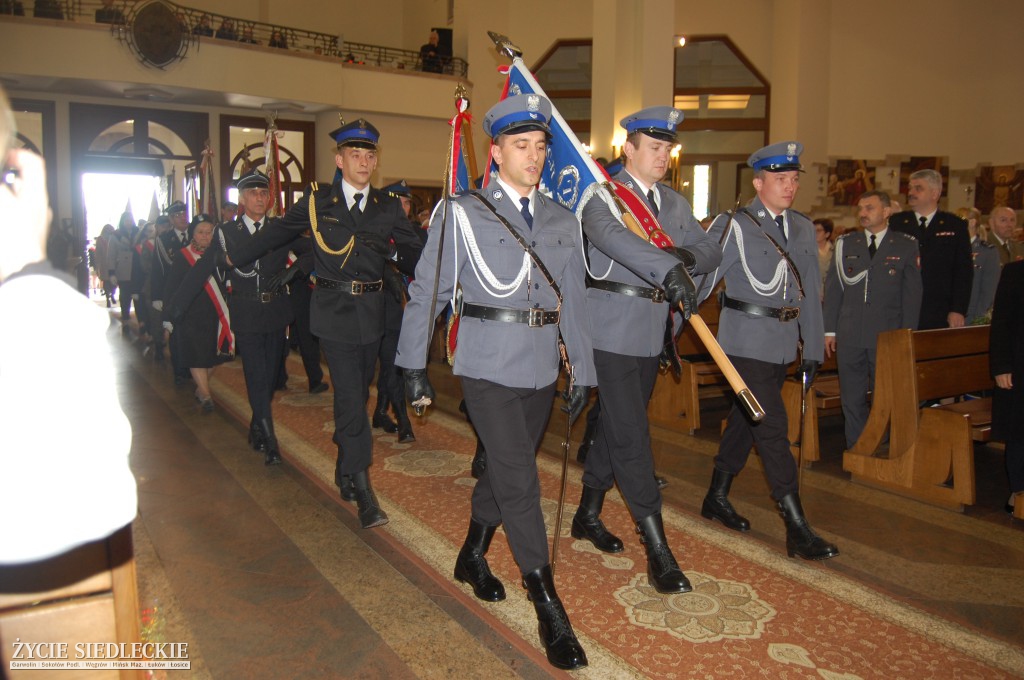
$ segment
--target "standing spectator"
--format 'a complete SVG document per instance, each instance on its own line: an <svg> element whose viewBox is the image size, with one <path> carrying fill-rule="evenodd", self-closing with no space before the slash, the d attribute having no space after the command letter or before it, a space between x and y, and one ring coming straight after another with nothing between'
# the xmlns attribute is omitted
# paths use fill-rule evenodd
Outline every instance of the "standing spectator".
<svg viewBox="0 0 1024 680"><path fill-rule="evenodd" d="M116 285L112 280L111 272L114 268L111 262L111 244L115 231L113 225L107 223L101 230L100 235L96 238L95 259L97 272L100 278L107 306L109 309L114 301Z"/></svg>
<svg viewBox="0 0 1024 680"><path fill-rule="evenodd" d="M238 216L238 206L236 203L229 201L223 201L220 211L220 223L234 221Z"/></svg>
<svg viewBox="0 0 1024 680"><path fill-rule="evenodd" d="M972 288L971 297L966 318L968 324L986 323L993 303L1000 275L1001 266L999 252L996 246L985 239L979 232L981 226L979 222L980 212L974 208L960 208L956 214L967 223L971 242L973 267Z"/></svg>
<svg viewBox="0 0 1024 680"><path fill-rule="evenodd" d="M815 238L817 243L819 267L823 285L830 264L833 258L834 246L833 240L834 224L832 220L827 218L819 218L812 221L815 228Z"/></svg>
<svg viewBox="0 0 1024 680"><path fill-rule="evenodd" d="M229 18L224 18L220 26L215 33L214 37L219 39L233 41L237 41L238 37L233 20Z"/></svg>
<svg viewBox="0 0 1024 680"><path fill-rule="evenodd" d="M862 194L858 204L858 221L864 230L846 234L837 239L834 260L827 267L824 298L825 357L836 352L847 448L852 448L862 433L870 410L868 395L873 386L875 373L877 336L884 331L900 328L916 329L921 306L922 288L918 259L918 246L912 236L889 230L890 204L888 193L870 190Z"/></svg>
<svg viewBox="0 0 1024 680"><path fill-rule="evenodd" d="M195 25L192 30L193 35L212 37L214 33L212 27L210 14L203 13L200 17L198 21Z"/></svg>
<svg viewBox="0 0 1024 680"><path fill-rule="evenodd" d="M202 213L194 219L192 225L193 238L175 259L165 284L163 295L165 301L164 324L178 340L182 363L187 366L197 387L195 397L203 412L210 412L215 409L209 386L209 380L217 366L232 359L234 352L234 336L230 326L230 313L226 302L224 281L215 268L215 257L206 255L213 241L214 220Z"/></svg>
<svg viewBox="0 0 1024 680"><path fill-rule="evenodd" d="M1010 494L1006 507L1007 512L1013 512L1016 502L1024 502L1024 402L1024 262L1010 262L1003 268L995 299L992 316L990 340L990 371L996 383L993 405L993 439L1005 441L1005 461L1009 482Z"/></svg>
<svg viewBox="0 0 1024 680"><path fill-rule="evenodd" d="M102 0L102 7L95 10L95 23L118 24L123 24L125 20L122 10L114 6L115 0Z"/></svg>
<svg viewBox="0 0 1024 680"><path fill-rule="evenodd" d="M120 287L120 304L122 328L122 335L128 335L132 301L136 297L138 292L135 288L135 277L137 273L141 275L139 259L139 254L135 248L137 235L139 231L130 212L124 212L121 217L118 227L111 241L110 258L108 264L111 268L109 272L113 284Z"/></svg>
<svg viewBox="0 0 1024 680"><path fill-rule="evenodd" d="M431 31L428 39L428 43L423 45L420 50L420 58L423 72L442 73L451 55L446 48L439 45L440 39L438 31Z"/></svg>
<svg viewBox="0 0 1024 680"><path fill-rule="evenodd" d="M799 188L801 143L781 142L755 151L746 162L754 171L755 200L731 217L728 213L718 216L708 233L724 246L722 264L705 284L704 292L713 290L720 280L727 282L718 332L718 341L767 414L761 422L752 422L737 400L733 403L716 457L711 484L702 506L702 517L721 521L727 528L748 532L751 523L737 513L727 498L733 477L744 468L752 448L756 444L772 494L785 522L787 554L809 560L825 560L839 555L838 548L815 534L804 515L798 487L797 468L787 436L788 422L781 392L789 365L797 358L798 347L802 339L802 358L796 376L809 387L823 358L824 336L816 244L811 219L791 209Z"/></svg>
<svg viewBox="0 0 1024 680"><path fill-rule="evenodd" d="M942 175L934 170L921 170L910 174L908 196L909 210L895 214L890 218L889 227L915 237L920 249L923 295L919 325L920 330L964 326L970 300L973 272L970 241L966 223L954 214L937 209L942 190Z"/></svg>
<svg viewBox="0 0 1024 680"><path fill-rule="evenodd" d="M274 29L270 37L268 45L270 47L284 49L288 49L288 45L287 40L280 29Z"/></svg>
<svg viewBox="0 0 1024 680"><path fill-rule="evenodd" d="M240 38L239 36L239 42L249 44L259 44L257 40L254 38L253 31L253 27L250 25L248 25L243 28Z"/></svg>
<svg viewBox="0 0 1024 680"><path fill-rule="evenodd" d="M1024 259L1024 245L1014 239L1014 233L1017 227L1017 216L1014 210L1006 206L1000 206L993 209L989 217L989 233L987 239L990 244L996 247L1001 265Z"/></svg>

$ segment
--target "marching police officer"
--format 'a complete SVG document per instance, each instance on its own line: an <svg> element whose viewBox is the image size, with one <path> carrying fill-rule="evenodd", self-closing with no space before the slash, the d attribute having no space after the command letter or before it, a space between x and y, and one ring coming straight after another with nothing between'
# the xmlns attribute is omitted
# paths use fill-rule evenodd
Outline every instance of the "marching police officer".
<svg viewBox="0 0 1024 680"><path fill-rule="evenodd" d="M702 515L737 531L749 531L749 521L735 512L727 496L733 478L743 469L752 446L756 443L773 496L787 526L787 553L816 561L838 555L838 548L815 535L806 521L798 492L797 468L788 441L787 417L781 395L787 367L797 356L798 343L804 344L798 375L808 387L822 361L824 337L820 293L820 278L813 224L806 216L790 208L799 189L801 143L783 142L762 148L749 156L748 165L754 169L753 184L757 195L753 202L733 215L721 214L713 223L708 233L722 244L722 264L703 290L710 291L724 278L726 286L718 332L719 343L767 414L760 423L751 422L737 402L733 404L720 445L710 486L702 506Z"/></svg>
<svg viewBox="0 0 1024 680"><path fill-rule="evenodd" d="M155 256L151 276L152 307L162 313L165 282L175 260L181 256L181 250L191 243L191 237L185 204L181 201L174 201L165 209L171 228L159 234L155 242ZM191 379L189 367L182 365L177 338L172 334L168 342L169 344L172 368L176 385L182 385ZM155 324L156 333L162 333L161 324Z"/></svg>
<svg viewBox="0 0 1024 680"><path fill-rule="evenodd" d="M861 195L858 204L858 219L863 230L844 234L836 241L833 259L826 275L823 307L826 357L836 351L847 446L853 447L863 430L870 410L867 396L874 382L877 338L880 332L900 328L916 329L921 306L922 288L916 239L908 235L888 229L891 206L890 197L884 192L870 191Z"/></svg>
<svg viewBox="0 0 1024 680"><path fill-rule="evenodd" d="M572 524L572 536L590 540L600 551L615 553L623 551L623 542L607 530L600 518L605 494L616 482L629 507L647 554L649 582L661 593L689 592L691 587L669 548L662 523L661 496L655 477L646 409L657 377L660 356L666 349L666 328L673 303L682 295L687 315L696 309L696 290L690 273L713 271L721 260L721 252L697 222L686 199L659 181L666 175L682 112L666 105L640 110L620 121L628 134L624 144L625 168L615 177L646 204L676 248L672 251L662 250L624 228L603 201L591 200L583 210L583 228L589 242L588 301L601 406L594 441L585 459L582 497Z"/></svg>
<svg viewBox="0 0 1024 680"><path fill-rule="evenodd" d="M484 557L497 527L502 524L538 617L540 633L550 664L565 670L588 665L555 588L550 565L535 456L550 415L560 363L559 334L576 377L568 407L573 417L583 408L589 388L596 383L586 308L580 224L573 214L535 190L546 158L551 104L545 97L533 94L507 97L489 110L484 119L484 131L493 138L491 157L499 167L495 184L456 196L449 207L435 309L441 310L460 284L464 303L453 372L460 377L469 417L487 451L487 463L474 488L469 532L455 564L455 579L470 584L478 598L487 601L505 600L505 588L491 572ZM412 404L434 396L424 367L434 319L429 318L444 210L435 210L422 260L410 287L396 363L405 370L407 396ZM460 245L468 241L477 245L470 251Z"/></svg>
<svg viewBox="0 0 1024 680"><path fill-rule="evenodd" d="M248 440L254 449L265 451L265 465L281 464L271 411L274 384L284 349L285 330L293 317L291 306L283 292L273 282L273 277L287 266L289 247L283 246L266 252L250 264L229 269L226 273L230 282L229 305L233 330L236 336L236 353L242 361L248 399L252 412ZM223 223L218 227L217 238L224 252L239 252L269 223L266 215L270 197L268 176L255 169L242 175L236 182L242 214L233 220Z"/></svg>
<svg viewBox="0 0 1024 680"><path fill-rule="evenodd" d="M371 487L368 470L372 460L372 434L365 408L384 326L384 295L401 296L401 282L387 263L391 261L393 240L398 250L398 265L410 272L422 246L418 235L403 215L399 202L369 184L376 166L379 131L365 119L358 119L330 133L337 146L335 160L341 175L330 186L311 185L300 200L280 218L272 221L254 238L237 251L228 251L228 265L240 266L299 237L307 229L312 229L315 285L311 306L311 332L319 337L334 387L334 442L339 446L335 478L344 500L356 500L363 529L384 525L388 520Z"/></svg>

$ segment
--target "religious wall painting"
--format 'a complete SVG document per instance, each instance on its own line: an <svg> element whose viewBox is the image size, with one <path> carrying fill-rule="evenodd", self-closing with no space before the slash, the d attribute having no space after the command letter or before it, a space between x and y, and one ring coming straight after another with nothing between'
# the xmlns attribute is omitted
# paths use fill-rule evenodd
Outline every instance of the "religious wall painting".
<svg viewBox="0 0 1024 680"><path fill-rule="evenodd" d="M832 199L833 206L856 206L860 197L864 193L875 189L876 165L869 165L866 160L836 159L828 169L828 180L826 190L827 198Z"/></svg>
<svg viewBox="0 0 1024 680"><path fill-rule="evenodd" d="M900 179L899 192L905 196L909 189L909 178L912 173L922 170L933 170L937 171L941 174L943 182L943 187L942 196L946 196L949 183L949 169L943 157L919 157L911 156L908 160L904 160L900 165Z"/></svg>
<svg viewBox="0 0 1024 680"><path fill-rule="evenodd" d="M983 214L989 214L996 206L1007 206L1016 210L1024 209L1024 170L1011 165L991 166L980 168L975 184L975 199L974 206Z"/></svg>

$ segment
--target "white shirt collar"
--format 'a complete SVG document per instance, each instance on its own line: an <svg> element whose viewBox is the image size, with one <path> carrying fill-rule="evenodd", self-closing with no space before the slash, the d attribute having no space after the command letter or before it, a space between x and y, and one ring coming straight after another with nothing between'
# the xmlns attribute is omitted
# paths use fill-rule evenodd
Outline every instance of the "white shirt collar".
<svg viewBox="0 0 1024 680"><path fill-rule="evenodd" d="M920 223L922 217L926 218L925 219L925 226L929 225L937 210L933 210L931 213L924 215L915 211L915 217L917 222Z"/></svg>
<svg viewBox="0 0 1024 680"><path fill-rule="evenodd" d="M878 247L881 243L888 231L888 227L886 227L878 232L874 234L875 238L876 247ZM865 242L869 244L872 234L871 232L865 229L864 232L865 238Z"/></svg>
<svg viewBox="0 0 1024 680"><path fill-rule="evenodd" d="M255 225L255 221L246 214L241 215L241 219L245 225L250 234L250 235L255 234L256 230ZM266 224L266 218L264 217L260 222L261 227Z"/></svg>
<svg viewBox="0 0 1024 680"><path fill-rule="evenodd" d="M501 179L500 175L496 175L496 179L499 185L512 201L514 201L516 210L520 210L521 208L520 198L523 198L520 193ZM531 214L536 214L534 209L536 189L532 188L529 194L526 198L529 198L530 202L530 210Z"/></svg>
<svg viewBox="0 0 1024 680"><path fill-rule="evenodd" d="M656 207L660 210L661 196L656 184L652 186L648 186L640 180L627 171L623 170L640 188L640 193L644 196L646 196L648 192L653 189Z"/></svg>
<svg viewBox="0 0 1024 680"><path fill-rule="evenodd" d="M365 209L367 203L367 199L370 191L370 184L362 189L357 189L342 178L341 185L347 208L351 210L354 204L354 196L358 193L364 197L360 200L361 209Z"/></svg>

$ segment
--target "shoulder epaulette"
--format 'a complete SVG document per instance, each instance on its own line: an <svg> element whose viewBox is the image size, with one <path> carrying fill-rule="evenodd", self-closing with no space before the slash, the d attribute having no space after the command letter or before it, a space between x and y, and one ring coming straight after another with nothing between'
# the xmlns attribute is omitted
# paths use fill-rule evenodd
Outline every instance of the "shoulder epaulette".
<svg viewBox="0 0 1024 680"><path fill-rule="evenodd" d="M790 208L789 211L808 220L809 221L811 221L811 218L807 215L799 211Z"/></svg>
<svg viewBox="0 0 1024 680"><path fill-rule="evenodd" d="M842 240L856 232L846 232L838 236L836 240Z"/></svg>
<svg viewBox="0 0 1024 680"><path fill-rule="evenodd" d="M908 233L900 231L895 231L894 229L894 233L899 235L912 242L916 242L916 238L912 235Z"/></svg>
<svg viewBox="0 0 1024 680"><path fill-rule="evenodd" d="M987 241L980 239L979 238L978 242L980 246L986 248L994 249L997 247Z"/></svg>

